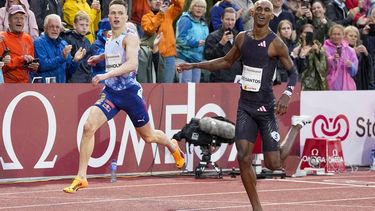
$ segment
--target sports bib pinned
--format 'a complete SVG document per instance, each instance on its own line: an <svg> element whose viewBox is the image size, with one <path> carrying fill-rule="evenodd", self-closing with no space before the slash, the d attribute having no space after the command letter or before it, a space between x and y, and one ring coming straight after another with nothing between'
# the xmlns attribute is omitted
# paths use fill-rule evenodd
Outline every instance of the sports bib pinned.
<svg viewBox="0 0 375 211"><path fill-rule="evenodd" d="M122 65L121 60L121 55L119 54L109 54L107 55L106 56L106 72L109 72L117 68Z"/></svg>
<svg viewBox="0 0 375 211"><path fill-rule="evenodd" d="M257 68L244 65L243 66L243 70L241 80L242 89L246 91L257 92L260 90L261 84L262 75L263 69L261 68Z"/></svg>

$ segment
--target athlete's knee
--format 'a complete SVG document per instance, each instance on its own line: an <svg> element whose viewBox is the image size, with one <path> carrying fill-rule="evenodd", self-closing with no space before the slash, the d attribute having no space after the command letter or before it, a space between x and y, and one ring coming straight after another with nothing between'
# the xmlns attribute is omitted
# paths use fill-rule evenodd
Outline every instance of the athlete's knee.
<svg viewBox="0 0 375 211"><path fill-rule="evenodd" d="M279 160L274 160L272 161L265 161L264 163L265 167L271 170L280 170L282 168L281 161Z"/></svg>
<svg viewBox="0 0 375 211"><path fill-rule="evenodd" d="M250 166L252 162L252 154L240 153L237 154L237 159L240 165L241 166L245 165L245 166L249 165Z"/></svg>
<svg viewBox="0 0 375 211"><path fill-rule="evenodd" d="M88 121L84 124L83 133L83 134L89 136L94 134L96 130L96 126L92 123Z"/></svg>

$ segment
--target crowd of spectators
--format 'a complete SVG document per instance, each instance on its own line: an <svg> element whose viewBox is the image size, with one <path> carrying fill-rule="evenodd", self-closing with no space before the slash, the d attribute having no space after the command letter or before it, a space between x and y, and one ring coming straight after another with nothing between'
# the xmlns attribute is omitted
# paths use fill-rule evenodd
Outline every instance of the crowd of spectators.
<svg viewBox="0 0 375 211"><path fill-rule="evenodd" d="M43 83L48 78L54 77L57 83L90 83L92 76L105 72L105 63L103 62L93 67L87 64L87 57L103 53L107 35L110 30L110 25L107 17L109 0L0 0L0 67L5 83L32 83L36 77ZM138 80L143 83L233 82L242 71L242 63L240 59L228 70L221 70L211 73L195 68L180 75L175 72L177 62L197 62L222 57L231 49L234 40L239 32L253 29L253 0L127 0L129 7L129 26L137 29L141 42L139 58ZM375 46L375 0L270 0L274 9L274 17L270 23L270 29L283 40L298 70L303 90L375 90L374 74ZM288 78L287 72L279 65L275 72L274 85L286 82Z"/></svg>

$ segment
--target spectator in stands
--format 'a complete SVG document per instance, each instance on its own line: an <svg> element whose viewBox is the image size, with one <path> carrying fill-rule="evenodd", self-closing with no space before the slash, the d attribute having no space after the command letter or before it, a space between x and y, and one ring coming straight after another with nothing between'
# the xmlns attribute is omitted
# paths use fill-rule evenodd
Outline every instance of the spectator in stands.
<svg viewBox="0 0 375 211"><path fill-rule="evenodd" d="M111 0L100 0L100 3L99 1L101 8L101 19L108 18L109 6L109 2L110 4ZM135 1L137 0L133 0L133 4L137 4L138 2Z"/></svg>
<svg viewBox="0 0 375 211"><path fill-rule="evenodd" d="M31 0L30 3L30 9L34 12L36 19L36 20L38 27L39 32L43 32L44 30L44 21L46 16L50 14L56 14L62 18L63 16L63 0Z"/></svg>
<svg viewBox="0 0 375 211"><path fill-rule="evenodd" d="M239 6L239 8L241 8L243 12L242 11L241 16L243 23L243 30L252 30L253 28L254 21L252 16L253 10L252 12L253 6L253 1L251 0L233 0L233 2L234 4Z"/></svg>
<svg viewBox="0 0 375 211"><path fill-rule="evenodd" d="M177 22L176 29L176 35L177 55L176 64L189 62L190 63L195 62L199 62L203 60L203 53L205 42L206 37L208 36L209 30L207 25L204 19L204 15L206 11L207 4L206 4L205 0L193 0L187 12L184 12ZM197 68L193 68L195 69L185 71L179 74L179 83L186 83L190 82L199 83L201 76L201 69Z"/></svg>
<svg viewBox="0 0 375 211"><path fill-rule="evenodd" d="M36 73L32 73L30 77L43 77L42 81L45 82L45 77L55 77L57 83L66 83L66 71L74 71L78 66L78 61L81 60L85 53L85 50L81 49L76 52L73 59L70 53L73 47L60 37L60 33L62 28L61 18L55 14L51 14L46 16L44 23L44 32L46 32L34 41L35 49L35 54L38 59L39 57L40 65L38 70Z"/></svg>
<svg viewBox="0 0 375 211"><path fill-rule="evenodd" d="M86 36L90 42L91 43L93 43L95 39L95 31L97 31L98 22L101 20L101 11L100 4L99 0L93 0L93 1L90 8L90 5L85 1L87 0L65 0L65 2L63 6L64 20L67 25L66 27L69 29L73 29L74 22L77 12L82 11L86 12L89 16L90 21L89 30L90 33Z"/></svg>
<svg viewBox="0 0 375 211"><path fill-rule="evenodd" d="M328 71L327 78L328 86L329 90L356 90L356 85L353 78L356 74L358 70L358 60L354 49L350 47L344 39L344 26L336 24L330 28L329 33L329 38L325 41L323 46L326 54L327 60Z"/></svg>
<svg viewBox="0 0 375 211"><path fill-rule="evenodd" d="M289 55L295 47L296 45L296 35L294 32L292 23L288 20L282 20L279 24L277 32L277 34L282 40L288 48L288 49ZM274 79L274 84L280 84L283 82L287 82L288 78L288 74L286 70L282 67L281 63L279 62L277 66L277 71L275 72L276 76L275 81Z"/></svg>
<svg viewBox="0 0 375 211"><path fill-rule="evenodd" d="M363 28L363 26L365 26L368 20L367 15L370 12L371 8L375 2L374 0L345 0L345 4L350 14L353 18L353 25L355 25L359 28Z"/></svg>
<svg viewBox="0 0 375 211"><path fill-rule="evenodd" d="M358 71L354 78L356 85L357 90L368 90L370 89L370 85L374 84L374 63L365 46L361 44L359 38L360 38L359 29L354 26L347 26L344 31L344 34L345 38L348 42L350 47L354 48L355 51L358 58Z"/></svg>
<svg viewBox="0 0 375 211"><path fill-rule="evenodd" d="M8 16L9 14L9 8L13 5L21 5L26 13L25 16L25 21L23 31L24 32L28 33L32 38L33 39L37 38L39 35L38 27L34 13L29 8L29 4L27 0L7 0L4 7L0 8L0 31L7 31L9 28Z"/></svg>
<svg viewBox="0 0 375 211"><path fill-rule="evenodd" d="M292 51L291 55L295 63L300 74L302 90L328 90L326 77L327 75L327 68L326 55L323 48L321 43L318 40L314 39L314 28L311 24L307 24L302 26L300 34L300 39L297 47Z"/></svg>
<svg viewBox="0 0 375 211"><path fill-rule="evenodd" d="M361 31L361 38L363 42L363 44L366 48L368 52L371 57L373 62L375 63L375 9L372 9L369 16L369 21ZM375 83L371 84L370 85L369 89L375 89ZM370 81L373 80L375 80L373 77ZM375 69L373 66L374 70L375 72Z"/></svg>
<svg viewBox="0 0 375 211"><path fill-rule="evenodd" d="M99 55L103 53L104 53L106 40L108 32L111 28L110 23L108 18L105 18L100 21L98 25L98 29L99 29L97 33L95 42L91 45L91 49L90 52L94 55ZM92 67L92 77L98 74L104 74L105 72L105 62L104 60Z"/></svg>
<svg viewBox="0 0 375 211"><path fill-rule="evenodd" d="M296 31L299 32L300 32L302 26L308 23L312 23L313 16L311 10L311 5L309 0L301 0L299 4L298 4L299 6L295 14L296 20Z"/></svg>
<svg viewBox="0 0 375 211"><path fill-rule="evenodd" d="M271 0L271 2L273 5L273 12L274 16L272 20L270 21L269 26L274 33L277 33L277 28L279 24L282 20L288 20L292 23L293 27L293 29L296 29L296 24L294 15L290 12L284 9L283 9L282 5L283 7L284 0Z"/></svg>
<svg viewBox="0 0 375 211"><path fill-rule="evenodd" d="M73 26L75 30L69 30L65 31L61 34L61 38L65 40L69 45L72 45L71 55L75 55L76 52L83 49L86 53L83 59L80 62L75 72L71 70L67 71L67 82L72 83L90 83L92 78L91 67L87 62L87 59L93 54L89 50L91 47L90 41L84 36L88 33L90 22L90 18L88 14L83 11L79 11L75 16Z"/></svg>
<svg viewBox="0 0 375 211"><path fill-rule="evenodd" d="M8 15L9 29L5 32L1 32L0 34L3 38L3 42L0 43L0 55L8 54L7 53L8 50L11 60L6 62L3 60L6 64L3 68L3 72L4 78L5 83L29 83L29 71L33 71L35 72L38 68L39 64L34 58L34 47L32 39L30 35L23 32L24 26L26 22L26 13L24 9L21 5L13 5L8 8Z"/></svg>
<svg viewBox="0 0 375 211"><path fill-rule="evenodd" d="M225 8L230 7L234 8L237 12L236 18L236 23L234 28L238 31L242 31L244 30L242 17L241 17L244 10L245 9L241 8L232 1L234 0L221 0L223 1L219 1L211 8L210 13L210 21L211 27L210 25L211 31L212 31L220 29L222 24L221 19L222 21L222 15L224 11Z"/></svg>
<svg viewBox="0 0 375 211"><path fill-rule="evenodd" d="M221 28L209 34L207 38L205 43L204 54L204 59L210 60L222 57L226 55L230 50L233 47L234 41L238 33L235 27L237 13L233 8L229 7L224 9L221 20L222 22ZM233 83L235 79L236 75L242 75L242 64L240 60L237 60L229 69L217 70L219 71L210 72L210 82L228 82Z"/></svg>
<svg viewBox="0 0 375 211"><path fill-rule="evenodd" d="M315 39L321 43L323 43L329 37L328 34L330 27L335 23L330 20L326 18L326 11L325 7L321 1L317 0L312 5L311 12L312 10L313 19L311 24L314 26L314 31Z"/></svg>
<svg viewBox="0 0 375 211"><path fill-rule="evenodd" d="M167 83L171 83L175 82L176 70L175 55L176 57L176 42L175 33L173 27L173 21L181 14L184 4L184 0L172 0L170 3L169 0L149 0L149 3L151 11L147 13L142 17L141 24L145 35L149 37L156 36L155 34L160 34L160 32L163 32L163 39L160 41L159 46L160 58L158 68L158 77L157 82Z"/></svg>
<svg viewBox="0 0 375 211"><path fill-rule="evenodd" d="M349 12L344 2L344 0L333 0L329 2L327 6L327 10L326 14L327 18L336 23L344 26L351 25L353 21L353 17Z"/></svg>
<svg viewBox="0 0 375 211"><path fill-rule="evenodd" d="M150 11L149 0L133 0L132 3L132 7L130 20L137 26L138 33L141 39L144 35L144 33L141 25L141 21L144 14L148 13Z"/></svg>

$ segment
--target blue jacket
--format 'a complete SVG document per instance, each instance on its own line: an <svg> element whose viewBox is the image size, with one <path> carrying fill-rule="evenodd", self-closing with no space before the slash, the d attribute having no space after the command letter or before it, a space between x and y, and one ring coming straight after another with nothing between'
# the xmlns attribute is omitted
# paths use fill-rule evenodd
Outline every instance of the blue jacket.
<svg viewBox="0 0 375 211"><path fill-rule="evenodd" d="M31 78L34 77L39 76L43 77L43 82L45 82L45 77L56 77L56 83L66 83L66 72L68 69L74 72L77 67L77 63L73 62L70 53L66 60L62 53L65 46L69 44L65 41L59 37L58 39L54 40L44 34L39 37L34 41L34 45L35 57L39 59L39 67L37 73L31 73Z"/></svg>
<svg viewBox="0 0 375 211"><path fill-rule="evenodd" d="M177 23L176 32L177 57L185 61L190 62L199 62L203 60L204 45L199 46L199 40L205 40L209 33L208 27L206 23L202 20L197 20L192 17L188 12L184 12L180 18Z"/></svg>

